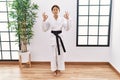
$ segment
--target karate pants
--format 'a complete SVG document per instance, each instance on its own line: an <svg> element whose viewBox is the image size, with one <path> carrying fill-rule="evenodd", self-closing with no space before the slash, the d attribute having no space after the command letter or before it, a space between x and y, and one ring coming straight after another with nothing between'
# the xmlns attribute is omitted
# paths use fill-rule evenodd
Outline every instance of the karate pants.
<svg viewBox="0 0 120 80"><path fill-rule="evenodd" d="M58 55L57 46L56 45L52 45L52 50L51 48L52 51L51 56L52 54L51 59L51 71L61 70L65 70L64 56L64 53L62 48L60 44L60 55Z"/></svg>

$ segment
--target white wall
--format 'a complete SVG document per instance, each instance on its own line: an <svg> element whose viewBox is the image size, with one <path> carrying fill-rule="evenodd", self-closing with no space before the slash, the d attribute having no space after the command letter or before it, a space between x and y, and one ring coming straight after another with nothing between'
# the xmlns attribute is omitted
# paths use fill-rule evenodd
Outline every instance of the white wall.
<svg viewBox="0 0 120 80"><path fill-rule="evenodd" d="M111 52L110 50L111 54L110 53L111 58L110 62L120 73L120 19L119 21L120 17L120 7L119 3L120 5L120 0L113 0L113 8L112 13L113 11L112 16L112 28L111 32L112 30L111 44Z"/></svg>
<svg viewBox="0 0 120 80"><path fill-rule="evenodd" d="M73 24L71 30L66 32L64 32L64 40L67 51L67 53L65 55L65 59L66 61L79 62L108 62L109 60L109 49L111 48L107 47L76 47L76 18L77 14L76 16L77 9L76 11L77 7L77 0L32 0L39 5L39 8L37 21L34 27L34 36L32 40L31 41L30 50L32 53L32 61L49 61L52 54L50 51L50 47L48 43L49 43L48 36L49 32L46 32L46 33L42 31L41 27L42 17L42 13L45 12L47 13L45 14L51 15L51 7L53 4L57 4L60 5L61 10L60 15L61 13L61 17L63 15L65 11L68 11L70 15L70 16L72 19Z"/></svg>

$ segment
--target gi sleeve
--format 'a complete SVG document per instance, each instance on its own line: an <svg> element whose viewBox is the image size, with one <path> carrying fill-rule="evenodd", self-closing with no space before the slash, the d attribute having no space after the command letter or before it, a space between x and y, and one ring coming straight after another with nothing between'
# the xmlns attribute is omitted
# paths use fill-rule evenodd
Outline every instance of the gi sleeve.
<svg viewBox="0 0 120 80"><path fill-rule="evenodd" d="M42 29L44 32L48 31L50 27L50 22L49 24L48 20L44 21L42 23Z"/></svg>
<svg viewBox="0 0 120 80"><path fill-rule="evenodd" d="M67 20L68 19L64 19L64 22L62 26L63 26L66 31L68 31L70 29L71 25L71 19Z"/></svg>

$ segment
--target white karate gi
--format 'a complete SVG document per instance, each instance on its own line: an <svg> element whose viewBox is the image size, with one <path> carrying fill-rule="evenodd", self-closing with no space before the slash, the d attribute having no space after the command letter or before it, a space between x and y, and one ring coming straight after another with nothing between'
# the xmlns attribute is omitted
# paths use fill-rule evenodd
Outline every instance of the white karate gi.
<svg viewBox="0 0 120 80"><path fill-rule="evenodd" d="M64 57L63 50L61 46L61 44L59 41L60 47L60 55L58 55L57 47L56 38L54 34L50 33L50 42L51 46L52 50L51 48L52 52L51 66L51 70L53 71L60 70L65 70ZM48 19L44 22L42 23L42 27L43 31L48 31L48 30L52 31L56 31L65 29L67 32L69 30L71 23L71 21L66 19L59 16L57 20L54 19L54 17L52 17ZM63 38L62 37L62 33L58 35L61 36L62 40ZM63 42L64 44L64 39Z"/></svg>

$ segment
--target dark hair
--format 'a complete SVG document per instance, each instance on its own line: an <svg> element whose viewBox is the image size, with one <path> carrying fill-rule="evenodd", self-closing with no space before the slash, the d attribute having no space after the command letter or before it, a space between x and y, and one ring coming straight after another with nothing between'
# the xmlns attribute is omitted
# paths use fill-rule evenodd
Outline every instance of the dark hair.
<svg viewBox="0 0 120 80"><path fill-rule="evenodd" d="M56 7L59 9L60 12L60 7L57 5L53 5L51 9L52 12L53 10L53 8Z"/></svg>

